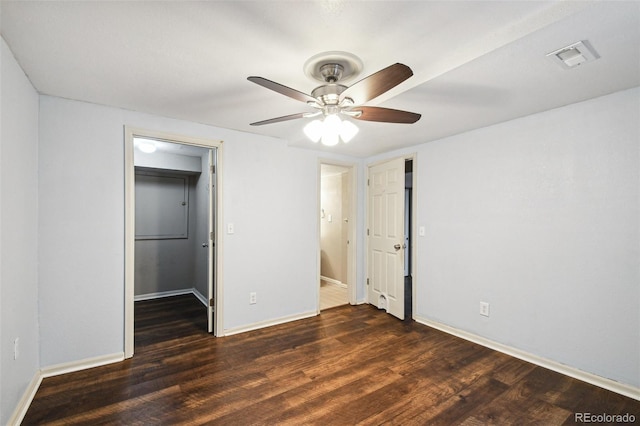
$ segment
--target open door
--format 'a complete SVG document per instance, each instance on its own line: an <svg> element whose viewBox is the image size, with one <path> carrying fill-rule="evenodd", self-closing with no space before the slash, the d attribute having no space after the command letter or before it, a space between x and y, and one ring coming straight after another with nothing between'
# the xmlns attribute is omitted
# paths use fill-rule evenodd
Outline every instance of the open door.
<svg viewBox="0 0 640 426"><path fill-rule="evenodd" d="M209 209L208 238L209 236L208 249L208 279L207 310L208 332L212 334L214 330L215 308L215 285L214 281L216 264L215 263L216 255L215 257L216 245L215 230L216 216L215 218L216 207L215 203L217 190L215 169L216 163L216 149L210 149L209 152L209 198L208 203Z"/></svg>
<svg viewBox="0 0 640 426"><path fill-rule="evenodd" d="M369 181L368 212L369 216L367 233L368 237L368 302L403 320L405 316L404 283L404 256L405 252L404 235L405 177L405 161L403 157L369 167Z"/></svg>

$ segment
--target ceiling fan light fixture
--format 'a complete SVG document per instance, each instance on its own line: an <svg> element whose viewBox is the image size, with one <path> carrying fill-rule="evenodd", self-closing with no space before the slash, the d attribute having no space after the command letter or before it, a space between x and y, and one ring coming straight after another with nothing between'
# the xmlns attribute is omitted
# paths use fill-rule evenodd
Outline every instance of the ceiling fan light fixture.
<svg viewBox="0 0 640 426"><path fill-rule="evenodd" d="M305 126L304 133L314 142L322 141L326 145L337 145L341 138L345 143L351 140L358 132L358 128L350 122L344 123L336 115L343 114L351 118L366 121L412 124L419 120L421 115L406 111L362 105L398 85L413 75L412 70L404 64L396 63L374 73L350 86L346 86L340 83L348 76L353 76L359 69L360 61L351 55L339 51L312 57L305 65L305 73L321 80L323 84L313 89L310 95L259 76L248 76L247 80L303 103L317 111L292 114L252 123L251 126L258 126L302 118L311 118L322 114L325 119L321 122L315 121Z"/></svg>
<svg viewBox="0 0 640 426"><path fill-rule="evenodd" d="M314 143L321 141L323 145L330 146L334 146L338 144L340 140L346 143L350 141L359 131L358 127L349 121L343 121L335 114L329 114L324 119L324 121L314 120L308 123L303 129L306 136Z"/></svg>

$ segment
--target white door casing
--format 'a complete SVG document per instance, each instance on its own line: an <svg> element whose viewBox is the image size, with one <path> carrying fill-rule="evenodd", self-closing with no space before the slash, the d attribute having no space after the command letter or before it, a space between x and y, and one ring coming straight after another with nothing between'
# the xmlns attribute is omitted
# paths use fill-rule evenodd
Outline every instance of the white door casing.
<svg viewBox="0 0 640 426"><path fill-rule="evenodd" d="M404 259L405 247L404 243L405 167L405 158L399 158L369 167L368 226L368 302L384 310L400 319L404 319Z"/></svg>

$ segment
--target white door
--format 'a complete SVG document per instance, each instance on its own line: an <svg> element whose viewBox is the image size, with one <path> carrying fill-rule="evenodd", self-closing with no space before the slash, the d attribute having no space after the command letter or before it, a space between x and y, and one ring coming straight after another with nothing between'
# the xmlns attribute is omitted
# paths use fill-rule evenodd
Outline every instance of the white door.
<svg viewBox="0 0 640 426"><path fill-rule="evenodd" d="M405 162L404 157L369 167L369 191L368 210L369 214L368 235L368 302L384 310L400 319L404 319L404 246Z"/></svg>
<svg viewBox="0 0 640 426"><path fill-rule="evenodd" d="M215 176L216 153L214 149L210 149L209 152L209 196L208 204L209 208L208 221L208 234L209 238L208 249L208 285L207 298L208 302L207 310L208 332L212 333L214 329L215 301L214 295L215 295L214 281L215 273L215 252L216 248L214 231L215 227L215 202L216 198L215 194L217 190Z"/></svg>

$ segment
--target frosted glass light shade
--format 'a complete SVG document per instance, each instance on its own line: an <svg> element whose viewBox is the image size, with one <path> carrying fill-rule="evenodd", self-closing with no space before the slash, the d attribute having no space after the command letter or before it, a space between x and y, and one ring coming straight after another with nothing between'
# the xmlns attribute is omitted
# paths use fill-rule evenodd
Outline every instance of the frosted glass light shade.
<svg viewBox="0 0 640 426"><path fill-rule="evenodd" d="M340 136L342 140L346 143L348 142L359 132L359 128L355 125L349 121L343 121L341 125Z"/></svg>
<svg viewBox="0 0 640 426"><path fill-rule="evenodd" d="M313 120L305 126L303 130L306 136L316 144L321 138L323 133L323 123L319 120Z"/></svg>
<svg viewBox="0 0 640 426"><path fill-rule="evenodd" d="M328 132L338 134L340 130L342 121L340 119L337 115L333 114L326 116L324 122L324 130L326 135Z"/></svg>
<svg viewBox="0 0 640 426"><path fill-rule="evenodd" d="M326 116L323 124L324 126L323 130L322 143L328 146L332 146L336 145L339 141L339 137L342 123L338 116L334 114Z"/></svg>

